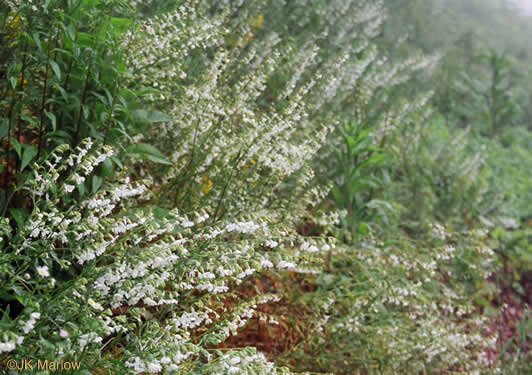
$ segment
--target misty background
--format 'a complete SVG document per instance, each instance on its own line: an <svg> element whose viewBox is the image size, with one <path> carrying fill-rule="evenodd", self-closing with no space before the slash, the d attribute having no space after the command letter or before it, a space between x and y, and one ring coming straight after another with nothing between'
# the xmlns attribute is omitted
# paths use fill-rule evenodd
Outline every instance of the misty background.
<svg viewBox="0 0 532 375"><path fill-rule="evenodd" d="M514 0L517 6L523 9L525 14L530 15L532 15L532 0Z"/></svg>
<svg viewBox="0 0 532 375"><path fill-rule="evenodd" d="M532 39L532 0L137 0L1 1L0 8L0 294L0 365L27 360L80 363L84 374L303 374L441 374L532 375Z"/></svg>

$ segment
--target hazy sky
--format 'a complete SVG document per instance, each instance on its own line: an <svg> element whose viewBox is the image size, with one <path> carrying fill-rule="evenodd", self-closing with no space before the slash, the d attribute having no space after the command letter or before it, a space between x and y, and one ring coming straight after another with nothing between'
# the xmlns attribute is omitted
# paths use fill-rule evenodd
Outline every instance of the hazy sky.
<svg viewBox="0 0 532 375"><path fill-rule="evenodd" d="M532 0L515 0L513 1L522 7L526 10L528 14L532 14Z"/></svg>

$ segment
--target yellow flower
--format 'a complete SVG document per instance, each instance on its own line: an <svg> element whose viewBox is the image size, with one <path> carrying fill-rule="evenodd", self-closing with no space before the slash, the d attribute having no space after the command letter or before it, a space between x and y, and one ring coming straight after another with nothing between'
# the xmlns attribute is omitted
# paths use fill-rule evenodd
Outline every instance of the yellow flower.
<svg viewBox="0 0 532 375"><path fill-rule="evenodd" d="M249 167L250 166L247 162L243 167L243 171L246 171ZM252 160L250 161L251 165L255 165L256 163L256 161L254 160Z"/></svg>
<svg viewBox="0 0 532 375"><path fill-rule="evenodd" d="M19 73L18 84L21 84L22 78L22 73ZM21 86L22 89L25 85L29 82L25 79L22 85Z"/></svg>
<svg viewBox="0 0 532 375"><path fill-rule="evenodd" d="M17 33L15 32L18 27L20 23L20 15L16 15L18 16L15 16L12 22L6 24L5 28L7 28L5 29L12 32L4 37L5 40L9 40L15 38L17 35Z"/></svg>
<svg viewBox="0 0 532 375"><path fill-rule="evenodd" d="M20 21L20 15L19 15L15 16L15 17L13 21L9 26L10 28L14 30L14 29L18 28Z"/></svg>
<svg viewBox="0 0 532 375"><path fill-rule="evenodd" d="M14 33L12 34L7 35L3 38L6 40L8 40L16 37L17 33Z"/></svg>
<svg viewBox="0 0 532 375"><path fill-rule="evenodd" d="M201 183L203 183L202 191L207 195L211 190L213 185L213 181L208 178L207 176L203 176L201 179Z"/></svg>
<svg viewBox="0 0 532 375"><path fill-rule="evenodd" d="M250 20L250 24L254 29L258 30L263 28L264 18L265 17L261 14L258 15L258 16Z"/></svg>

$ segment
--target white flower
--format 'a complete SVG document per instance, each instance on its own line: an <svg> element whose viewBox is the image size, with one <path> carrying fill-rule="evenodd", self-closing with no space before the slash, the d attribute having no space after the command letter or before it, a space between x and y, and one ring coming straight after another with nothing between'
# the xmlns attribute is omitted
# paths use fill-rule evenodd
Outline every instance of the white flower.
<svg viewBox="0 0 532 375"><path fill-rule="evenodd" d="M282 261L278 263L277 266L278 269L292 269L292 270L296 268L296 265L292 262L291 262Z"/></svg>
<svg viewBox="0 0 532 375"><path fill-rule="evenodd" d="M88 304L92 307L97 310L103 310L103 308L100 304L96 302L91 298L88 299Z"/></svg>
<svg viewBox="0 0 532 375"><path fill-rule="evenodd" d="M132 361L130 358L129 362L126 363L126 366L130 368L133 368L137 374L145 371L146 369L146 365L141 361L139 357L135 357Z"/></svg>
<svg viewBox="0 0 532 375"><path fill-rule="evenodd" d="M96 343L100 343L102 342L102 338L98 336L95 332L89 332L89 333L81 335L79 339L79 345L81 350L83 351L86 346L90 343L92 342Z"/></svg>
<svg viewBox="0 0 532 375"><path fill-rule="evenodd" d="M238 357L234 357L232 358L231 358L229 362L231 365L235 365L239 363L240 363L240 358Z"/></svg>
<svg viewBox="0 0 532 375"><path fill-rule="evenodd" d="M80 185L78 184L82 184L85 180L85 178L81 176L76 176L74 177L76 184Z"/></svg>
<svg viewBox="0 0 532 375"><path fill-rule="evenodd" d="M277 241L273 240L267 240L265 244L266 247L275 248L279 245Z"/></svg>
<svg viewBox="0 0 532 375"><path fill-rule="evenodd" d="M14 342L13 341L10 341L6 342L0 342L0 353L13 351L14 350L16 346Z"/></svg>
<svg viewBox="0 0 532 375"><path fill-rule="evenodd" d="M64 187L65 191L69 193L73 191L75 187L74 185L65 184Z"/></svg>
<svg viewBox="0 0 532 375"><path fill-rule="evenodd" d="M39 228L35 228L35 230L34 228L30 235L33 238L35 238L39 236L40 230Z"/></svg>
<svg viewBox="0 0 532 375"><path fill-rule="evenodd" d="M320 250L315 246L310 246L307 250L308 252L313 253L317 252Z"/></svg>
<svg viewBox="0 0 532 375"><path fill-rule="evenodd" d="M260 227L252 222L238 222L236 223L231 223L226 226L225 231L228 233L234 232L251 234L258 230L259 228Z"/></svg>
<svg viewBox="0 0 532 375"><path fill-rule="evenodd" d="M261 267L266 268L271 268L273 267L273 263L266 259L262 259L260 265L261 263Z"/></svg>
<svg viewBox="0 0 532 375"><path fill-rule="evenodd" d="M65 338L69 337L69 333L66 330L62 329L61 329L59 333L59 336L63 338Z"/></svg>
<svg viewBox="0 0 532 375"><path fill-rule="evenodd" d="M164 358L161 358L160 363L164 365L169 364L171 362L170 358L166 357L162 357Z"/></svg>
<svg viewBox="0 0 532 375"><path fill-rule="evenodd" d="M40 276L45 277L49 277L49 270L48 266L44 265L45 266L37 266L37 271Z"/></svg>
<svg viewBox="0 0 532 375"><path fill-rule="evenodd" d="M148 367L148 371L151 373L158 373L162 371L162 367L159 363L155 362L151 363L149 363L147 367Z"/></svg>
<svg viewBox="0 0 532 375"><path fill-rule="evenodd" d="M26 323L23 328L24 333L27 334L34 328L37 319L38 320L40 317L40 313L38 312L34 312L30 314L30 318Z"/></svg>
<svg viewBox="0 0 532 375"><path fill-rule="evenodd" d="M180 224L185 228L188 228L194 226L194 223L190 221L185 221Z"/></svg>

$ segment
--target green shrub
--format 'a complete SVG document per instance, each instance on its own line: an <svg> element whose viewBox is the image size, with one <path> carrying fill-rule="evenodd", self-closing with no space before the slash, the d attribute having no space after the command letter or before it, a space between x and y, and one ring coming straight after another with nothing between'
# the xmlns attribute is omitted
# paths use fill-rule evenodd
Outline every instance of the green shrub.
<svg viewBox="0 0 532 375"><path fill-rule="evenodd" d="M234 333L256 314L257 305L281 298L276 295L261 295L248 300L237 300L231 288L256 272L273 268L312 272L319 260L315 256L330 247L323 241L318 242L289 235L284 227L259 214L242 215L239 221L221 221L206 226L209 216L204 212L197 212L191 216L158 208L142 208L127 199L147 194L146 187L125 181L114 185L105 184L80 200L77 194L82 180L89 178L96 167L112 154L107 146L91 151L92 141L86 139L71 153L66 145L59 146L42 165L34 165L33 176L22 186L34 203L31 211L18 210L13 216L17 226L14 230L6 217L2 219L1 285L2 319L1 349L12 359L36 358L80 362L83 370L105 368L118 373L151 371L156 368L177 371L194 369L195 373L213 373L223 370L227 364L241 370L254 368L261 373L274 371L262 356L249 350L237 350L224 354L210 349ZM301 245L301 250L291 247L297 243Z"/></svg>
<svg viewBox="0 0 532 375"><path fill-rule="evenodd" d="M440 117L436 117L427 126L413 125L401 136L392 159L396 161L394 172L397 182L390 191L391 199L395 199L407 209L404 213L407 223L419 228L432 218L442 222L453 222L457 225L473 225L482 217L486 217L500 209L505 204L502 195L492 188L489 178L489 169L485 166L486 146L479 142L475 142L465 131L460 134L452 134Z"/></svg>
<svg viewBox="0 0 532 375"><path fill-rule="evenodd" d="M495 338L482 336L488 321L475 309L494 294L485 281L493 272L495 259L478 224L498 225L517 215L526 223L529 180L519 173L511 152L527 157L527 131L499 131L503 144L465 134L457 138L437 116L430 120L429 91L412 96L412 76L431 73L437 59L419 56L404 60L388 60L377 46L383 19L383 2L306 1L198 2L96 0L28 2L9 0L0 10L5 50L0 53L0 113L0 186L0 360L36 358L80 362L80 373L288 374L292 371L275 365L253 347L218 349L229 337L236 336L252 317L275 325L274 319L261 311L260 305L290 296L291 291L243 298L238 286L252 277L287 271L312 275L316 290L303 296L303 302L313 306L317 318L307 326L309 336L291 355L278 361L300 370L343 373L496 372L499 363L486 361L485 351L493 348ZM528 230L508 234L500 230L491 236L517 266L528 259ZM518 188L496 187L492 183L508 178Z"/></svg>
<svg viewBox="0 0 532 375"><path fill-rule="evenodd" d="M382 234L378 236L361 237L357 247L337 246L333 253L331 267L316 278L317 291L304 302L315 306L320 315L320 328L309 343L299 346L286 360L297 364L297 370L331 371L337 374L406 374L419 373L436 374L462 370L471 373L490 373L491 368L496 374L496 364L490 362L485 355L487 350L496 348L497 334L486 338L484 331L488 318L478 313L474 301L479 298L489 298L490 293L484 281L495 269L495 253L484 244L486 231L452 232L435 223L432 227L428 226L423 236L415 240L403 234Z"/></svg>

